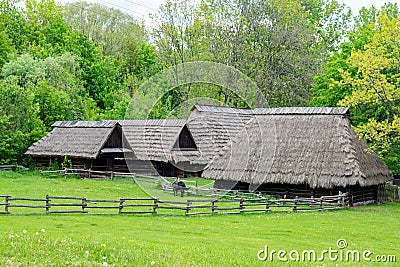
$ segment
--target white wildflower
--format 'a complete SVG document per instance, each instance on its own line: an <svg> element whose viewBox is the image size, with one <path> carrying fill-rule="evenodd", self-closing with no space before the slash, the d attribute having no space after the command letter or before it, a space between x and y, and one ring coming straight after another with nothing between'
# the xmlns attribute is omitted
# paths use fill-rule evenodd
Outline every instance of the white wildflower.
<svg viewBox="0 0 400 267"><path fill-rule="evenodd" d="M103 262L103 266L106 266L104 267L108 266L108 263L107 262Z"/></svg>

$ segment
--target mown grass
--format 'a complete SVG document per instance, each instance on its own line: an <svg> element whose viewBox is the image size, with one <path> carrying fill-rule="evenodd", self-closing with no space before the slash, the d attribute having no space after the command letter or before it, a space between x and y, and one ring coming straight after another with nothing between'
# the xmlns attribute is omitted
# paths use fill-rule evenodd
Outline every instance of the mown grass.
<svg viewBox="0 0 400 267"><path fill-rule="evenodd" d="M395 263L342 262L326 260L322 262L280 262L275 258L273 262L258 260L257 253L267 245L269 249L290 251L295 250L301 251L312 249L318 252L330 248L337 249L336 241L342 238L346 239L349 249L370 250L376 255L397 255L397 265L400 260L399 244L400 236L400 204L384 204L327 212L269 213L230 215L185 216L133 215L52 214L48 215L0 215L0 266L176 266L396 266ZM82 196L97 198L114 198L146 195L131 181L89 180L54 178L44 178L34 173L21 174L0 172L0 195L7 194L17 197L42 197L46 194Z"/></svg>

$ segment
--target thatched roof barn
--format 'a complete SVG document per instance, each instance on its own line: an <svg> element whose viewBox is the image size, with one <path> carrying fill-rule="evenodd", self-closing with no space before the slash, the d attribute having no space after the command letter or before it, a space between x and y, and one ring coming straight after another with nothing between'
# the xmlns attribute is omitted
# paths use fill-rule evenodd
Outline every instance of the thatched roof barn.
<svg viewBox="0 0 400 267"><path fill-rule="evenodd" d="M129 161L128 165L132 172L137 172L151 161L153 166L155 166L159 174L166 176L185 176L188 172L194 175L199 169L186 169L186 166L181 164L177 164L174 159L171 152L173 150L177 152L180 151L179 142L182 144L191 143L195 150L196 150L193 139L190 135L184 136L182 135L188 131L183 130L187 128L185 120L126 120L122 121L118 121L122 126L124 134L129 144L129 148L133 150L134 156L133 160Z"/></svg>
<svg viewBox="0 0 400 267"><path fill-rule="evenodd" d="M237 184L246 189L272 192L271 187L278 188L287 194L288 188L285 189L285 184L292 188L321 189L341 189L342 191L351 186L364 188L381 184L392 179L392 174L376 154L367 152L368 146L364 141L359 139L352 128L348 119L347 109L335 108L279 108L277 109L255 109L253 117L234 138L231 145L227 146L219 152L218 158L211 162L203 173L203 177L217 179L216 187L222 187L226 184Z"/></svg>
<svg viewBox="0 0 400 267"><path fill-rule="evenodd" d="M180 151L176 143L178 139L181 144L190 144L195 147L193 139L190 135L182 135L183 129L187 128L185 120L131 120L109 121L67 121L54 123L52 131L40 140L32 145L25 154L35 158L38 166L51 166L55 161L61 163L66 155L72 162L72 166L79 168L88 168L124 171L129 171L134 173L150 175L159 174L167 176L186 176L186 166L182 164L175 164L170 150ZM197 172L198 169L188 171Z"/></svg>
<svg viewBox="0 0 400 267"><path fill-rule="evenodd" d="M64 122L57 122L52 125L53 129L51 132L28 148L26 155L39 157L44 156L66 156L73 158L79 158L96 159L101 153L102 148L106 146L106 143L110 138L114 132L121 132L121 128L119 124L115 122L105 121L93 122L95 121L68 121Z"/></svg>
<svg viewBox="0 0 400 267"><path fill-rule="evenodd" d="M123 154L132 151L124 144L124 140L121 127L117 122L111 121L66 121L64 122L57 122L52 125L53 129L51 132L28 148L26 155L36 158L37 166L51 166L56 162L60 164L66 155L71 160L71 164L75 167L82 168L88 168L103 167L107 169L113 168L113 158L117 157L122 158Z"/></svg>

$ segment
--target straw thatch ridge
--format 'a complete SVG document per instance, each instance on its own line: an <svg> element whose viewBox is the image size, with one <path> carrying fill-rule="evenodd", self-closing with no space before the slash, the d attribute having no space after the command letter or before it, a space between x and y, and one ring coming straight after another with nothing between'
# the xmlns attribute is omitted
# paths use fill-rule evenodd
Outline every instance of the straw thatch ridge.
<svg viewBox="0 0 400 267"><path fill-rule="evenodd" d="M133 151L136 159L141 160L152 160L166 162L172 161L171 151L178 137L181 130L184 126L186 122L185 120L127 120L123 121L118 121L122 126L123 132L128 142L130 147Z"/></svg>
<svg viewBox="0 0 400 267"><path fill-rule="evenodd" d="M167 162L172 160L170 152L178 136L180 131L184 126L186 122L183 120L106 120L104 121L60 121L53 124L54 129L50 133L40 140L32 145L25 154L33 156L63 156L67 155L71 157L93 159L97 158L104 144L107 140L116 125L120 125L128 144L123 143L127 148L120 151L133 150L134 158L140 160L153 160Z"/></svg>
<svg viewBox="0 0 400 267"><path fill-rule="evenodd" d="M244 126L252 117L253 110L247 109L239 109L227 107L219 107L203 105L196 105L192 108L192 112L187 122L187 126L199 151L172 151L175 162L181 162L185 161L194 164L207 164L212 161L215 156L226 146L230 145L232 139L242 130Z"/></svg>
<svg viewBox="0 0 400 267"><path fill-rule="evenodd" d="M50 156L51 157L64 156L66 155L73 158L79 158L96 159L105 143L115 128L119 124L116 122L108 122L102 121L98 122L94 121L70 121L68 122L57 122L53 124L54 129L44 137L27 149L26 155L44 157Z"/></svg>
<svg viewBox="0 0 400 267"><path fill-rule="evenodd" d="M303 184L308 185L312 188L323 188L344 187L352 185L368 186L380 184L392 179L392 175L389 169L383 163L376 154L367 152L368 146L364 141L359 139L351 126L346 114L348 110L343 110L343 114L328 115L329 111L319 114L314 110L309 110L307 117L303 114L294 114L256 115L233 140L231 146L225 147L203 173L203 177L220 180L245 182L255 186L268 183L285 184Z"/></svg>

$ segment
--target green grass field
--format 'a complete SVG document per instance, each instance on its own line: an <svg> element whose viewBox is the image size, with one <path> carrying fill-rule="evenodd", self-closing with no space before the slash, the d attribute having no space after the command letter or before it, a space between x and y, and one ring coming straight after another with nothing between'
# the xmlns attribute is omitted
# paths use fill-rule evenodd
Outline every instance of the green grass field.
<svg viewBox="0 0 400 267"><path fill-rule="evenodd" d="M231 215L172 216L150 215L43 214L17 215L0 215L0 266L398 266L400 261L399 243L400 239L400 205L389 203L328 212L262 213ZM141 197L146 195L136 184L128 180L89 180L54 178L45 178L35 173L18 174L11 172L0 172L0 195L10 194L14 197L43 197L47 194L58 195L81 196L94 198L117 199L121 197ZM301 254L306 250L315 250L318 258L323 250L338 249L336 242L340 239L346 239L348 246L342 252L350 250L359 250L362 254L366 249L371 251L370 259L375 260L377 255L395 255L397 263L367 262L362 259L358 262L334 261L329 259L328 254L324 254L325 261L295 261L286 256L287 261L280 261L275 252L273 260L260 261L256 255L267 246L269 250L283 250L289 253L294 250ZM292 253L290 257L295 258L296 254Z"/></svg>

